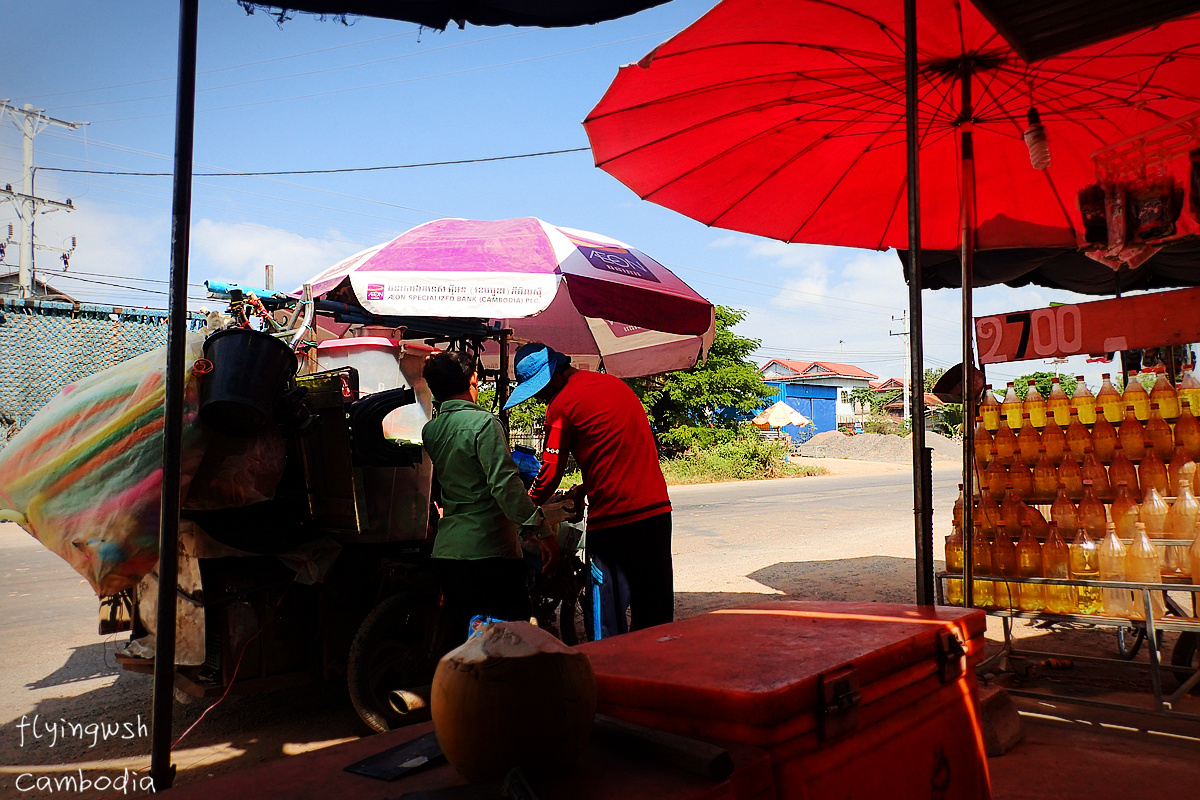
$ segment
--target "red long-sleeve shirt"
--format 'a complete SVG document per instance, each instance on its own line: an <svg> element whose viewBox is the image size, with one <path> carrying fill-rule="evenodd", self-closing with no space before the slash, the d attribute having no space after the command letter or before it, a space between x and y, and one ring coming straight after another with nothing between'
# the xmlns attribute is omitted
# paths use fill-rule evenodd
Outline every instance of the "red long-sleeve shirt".
<svg viewBox="0 0 1200 800"><path fill-rule="evenodd" d="M558 487L569 455L573 453L582 473L583 484L588 500L588 529L600 529L633 522L670 511L671 507L655 444L643 406L631 389L620 379L605 374L579 371L569 377L565 387L548 405L546 417L546 440L541 469L530 491L531 498L539 505L546 502Z"/></svg>

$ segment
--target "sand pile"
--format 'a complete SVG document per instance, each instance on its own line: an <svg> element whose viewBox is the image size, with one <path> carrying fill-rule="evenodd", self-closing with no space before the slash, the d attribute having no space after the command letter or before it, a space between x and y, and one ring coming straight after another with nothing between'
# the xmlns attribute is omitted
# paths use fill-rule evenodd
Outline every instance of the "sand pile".
<svg viewBox="0 0 1200 800"><path fill-rule="evenodd" d="M912 462L911 437L900 437L895 435L865 433L851 436L835 431L819 433L806 443L810 445L825 445L827 457L880 462ZM961 444L939 434L926 432L926 446L933 450L933 462L961 461Z"/></svg>

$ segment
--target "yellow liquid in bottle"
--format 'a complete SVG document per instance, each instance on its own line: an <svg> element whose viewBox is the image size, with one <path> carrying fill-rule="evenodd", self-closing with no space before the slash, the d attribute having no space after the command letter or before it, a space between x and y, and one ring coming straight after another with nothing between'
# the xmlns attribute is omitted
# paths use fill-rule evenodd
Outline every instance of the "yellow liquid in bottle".
<svg viewBox="0 0 1200 800"><path fill-rule="evenodd" d="M1105 373L1101 388L1096 398L1099 411L1109 423L1116 425L1124 418L1125 406L1121 396L1112 385L1109 376Z"/></svg>
<svg viewBox="0 0 1200 800"><path fill-rule="evenodd" d="M962 575L964 566L964 552L961 534L956 530L954 534L947 537L945 547L945 563L947 572ZM963 606L963 578L947 578L945 586L947 603L950 605Z"/></svg>
<svg viewBox="0 0 1200 800"><path fill-rule="evenodd" d="M1136 374L1129 374L1127 378L1126 388L1122 398L1127 405L1132 405L1137 420L1144 422L1149 418L1150 404L1150 399L1148 394L1137 379Z"/></svg>

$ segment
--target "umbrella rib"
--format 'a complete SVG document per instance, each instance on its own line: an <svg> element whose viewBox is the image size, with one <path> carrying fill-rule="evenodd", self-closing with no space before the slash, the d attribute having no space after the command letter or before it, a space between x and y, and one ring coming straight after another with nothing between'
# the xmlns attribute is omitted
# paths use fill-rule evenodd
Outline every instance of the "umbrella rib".
<svg viewBox="0 0 1200 800"><path fill-rule="evenodd" d="M713 218L709 225L713 225L775 176L819 145L827 136L812 142L769 172ZM728 148L704 162L674 178L655 191L662 189L734 151L750 144L758 138L779 132L788 122L759 133ZM864 110L862 119L874 112L872 110ZM889 131L886 129L877 135L877 140ZM847 127L854 122L848 122L842 127ZM798 124L793 120L790 124Z"/></svg>
<svg viewBox="0 0 1200 800"><path fill-rule="evenodd" d="M777 133L788 125L804 124L793 119L759 132L728 147L710 157L703 162L681 173L652 191L642 196L642 199L649 199L655 194L737 150L750 144L763 137ZM706 224L713 225L774 176L832 136L829 134L810 143L771 171L753 186L728 205ZM867 109L859 116L860 120L876 112L872 109ZM843 123L843 129L857 121ZM886 130L878 136L884 136Z"/></svg>
<svg viewBox="0 0 1200 800"><path fill-rule="evenodd" d="M623 108L622 111L652 107L680 99L695 97L711 91L735 88L748 85L795 80L799 75L844 93L845 97L862 97L894 103L897 101L856 86L836 82L815 72L799 73L793 70L750 76L737 80L717 85L706 86ZM870 85L882 84L890 87L889 82L884 78L858 67L873 81ZM587 121L602 118L598 116ZM612 114L620 112L608 112Z"/></svg>
<svg viewBox="0 0 1200 800"><path fill-rule="evenodd" d="M601 167L639 151L662 144L670 140L706 126L749 112L772 107L780 104L780 100L773 100L750 106L742 107L708 119L697 122L685 128L673 131L657 139L640 144L624 152L596 162L597 167ZM724 150L710 159L715 159L764 134L774 132L780 126L776 125ZM667 186L669 182L649 192L643 199ZM829 106L841 110L857 110L851 107ZM780 125L797 122L793 117Z"/></svg>
<svg viewBox="0 0 1200 800"><path fill-rule="evenodd" d="M846 178L867 152L871 152L873 147L869 146L858 153L847 168L825 193L821 200L815 206L813 210L800 224L786 240L792 243L802 230L838 187ZM876 142L886 134L882 133L876 138Z"/></svg>

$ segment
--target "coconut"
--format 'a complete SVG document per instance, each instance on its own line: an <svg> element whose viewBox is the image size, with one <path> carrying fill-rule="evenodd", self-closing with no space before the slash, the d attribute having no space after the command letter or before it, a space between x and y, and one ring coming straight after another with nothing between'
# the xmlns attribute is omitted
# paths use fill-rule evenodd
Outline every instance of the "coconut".
<svg viewBox="0 0 1200 800"><path fill-rule="evenodd" d="M436 736L449 762L464 778L473 781L499 779L514 767L545 773L563 769L574 763L586 747L596 711L596 680L588 657L526 622L491 623L440 660L432 683L431 710Z"/></svg>

